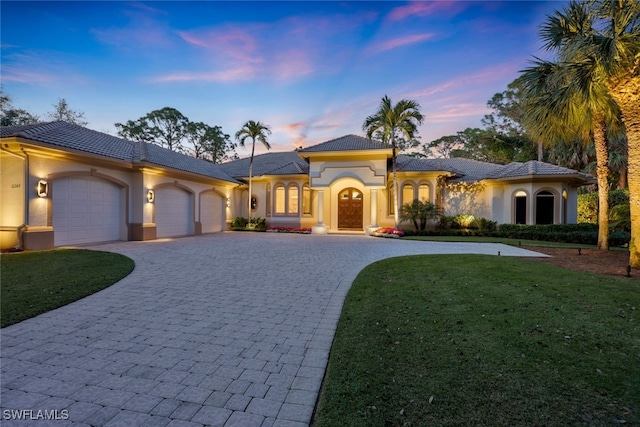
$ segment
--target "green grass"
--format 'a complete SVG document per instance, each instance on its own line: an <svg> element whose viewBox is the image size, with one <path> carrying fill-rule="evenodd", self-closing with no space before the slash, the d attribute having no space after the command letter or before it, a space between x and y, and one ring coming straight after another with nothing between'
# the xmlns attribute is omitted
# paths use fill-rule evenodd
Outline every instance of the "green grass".
<svg viewBox="0 0 640 427"><path fill-rule="evenodd" d="M546 241L495 237L477 236L408 236L402 238L409 240L435 241L452 242L467 242L490 243L501 243L513 246L528 246L547 247L595 249L598 246L575 243L554 242ZM628 248L614 247L610 247L610 250L628 251Z"/></svg>
<svg viewBox="0 0 640 427"><path fill-rule="evenodd" d="M387 259L371 265L360 273L347 297L331 352L328 368L315 419L315 426L408 426L615 425L624 421L629 425L640 425L640 289L628 280L578 273L524 259L475 255L435 255Z"/></svg>
<svg viewBox="0 0 640 427"><path fill-rule="evenodd" d="M60 249L44 251L3 254L0 259L1 276L0 291L0 327L4 327L70 303L107 287L128 275L134 269L134 261L120 254L98 251L71 249Z"/></svg>

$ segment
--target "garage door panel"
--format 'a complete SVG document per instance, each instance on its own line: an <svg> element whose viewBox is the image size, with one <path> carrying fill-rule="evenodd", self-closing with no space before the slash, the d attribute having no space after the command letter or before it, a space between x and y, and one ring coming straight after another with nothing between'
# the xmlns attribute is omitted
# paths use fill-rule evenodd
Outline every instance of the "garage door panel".
<svg viewBox="0 0 640 427"><path fill-rule="evenodd" d="M52 216L54 231L54 246L94 243L120 240L123 220L123 205L121 188L109 182L100 180L94 177L70 177L56 180L54 184L55 190L52 194Z"/></svg>
<svg viewBox="0 0 640 427"><path fill-rule="evenodd" d="M205 193L201 195L200 218L203 233L211 233L223 231L224 217L223 198L219 195L215 193Z"/></svg>
<svg viewBox="0 0 640 427"><path fill-rule="evenodd" d="M191 231L191 225L193 221L193 217L191 205L191 199L189 193L179 188L161 188L156 190L155 203L155 215L156 231L157 237L176 237L189 235Z"/></svg>

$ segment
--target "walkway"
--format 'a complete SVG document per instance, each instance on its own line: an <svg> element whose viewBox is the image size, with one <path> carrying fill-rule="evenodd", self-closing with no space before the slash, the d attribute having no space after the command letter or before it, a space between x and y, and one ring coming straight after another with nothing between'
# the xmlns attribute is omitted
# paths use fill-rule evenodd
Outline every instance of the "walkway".
<svg viewBox="0 0 640 427"><path fill-rule="evenodd" d="M379 259L408 254L475 253L528 256L536 253L499 244L450 243L405 241L357 236L316 236L263 233L226 233L151 242L131 242L100 245L92 249L118 252L133 258L137 264L133 273L110 288L62 308L1 330L1 388L2 426L34 425L33 417L68 418L53 425L131 426L307 426L310 422L345 295L360 269ZM7 420L18 415L28 418L27 423ZM11 414L6 409L29 410Z"/></svg>

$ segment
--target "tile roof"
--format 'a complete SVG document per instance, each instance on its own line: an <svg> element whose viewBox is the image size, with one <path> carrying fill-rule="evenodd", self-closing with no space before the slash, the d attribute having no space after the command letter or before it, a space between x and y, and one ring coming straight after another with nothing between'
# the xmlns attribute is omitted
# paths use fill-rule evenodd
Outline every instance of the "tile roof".
<svg viewBox="0 0 640 427"><path fill-rule="evenodd" d="M169 150L154 144L140 143L146 150L146 161L153 164L197 174L222 180L239 183L239 182L226 173L219 164L215 164L204 160L197 159L193 157Z"/></svg>
<svg viewBox="0 0 640 427"><path fill-rule="evenodd" d="M390 149L390 148L381 143L356 135L351 134L345 136L324 142L304 149L300 150L301 153L337 151L353 151L360 150L383 149Z"/></svg>
<svg viewBox="0 0 640 427"><path fill-rule="evenodd" d="M581 173L575 170L539 161L532 160L524 163L513 162L503 166L501 169L488 176L488 178L496 179L528 176L537 175L573 175L580 174L592 178L590 175Z"/></svg>
<svg viewBox="0 0 640 427"><path fill-rule="evenodd" d="M231 182L241 183L223 171L221 166L166 149L154 144L143 142L135 142L92 130L74 124L59 121L30 125L2 127L0 135L1 138L18 137L42 143L50 146L69 149L130 162L144 162Z"/></svg>
<svg viewBox="0 0 640 427"><path fill-rule="evenodd" d="M297 151L289 152L276 152L263 154L254 156L253 171L253 176L270 175L308 174L309 170L309 164L299 156ZM248 177L248 173L250 158L244 158L242 159L226 163L220 165L223 170L228 174L236 178Z"/></svg>
<svg viewBox="0 0 640 427"><path fill-rule="evenodd" d="M397 158L397 165L398 171L405 172L418 172L441 171L446 171L458 175L464 175L464 173L448 164L445 160L448 159L429 159L412 157L403 155L399 155Z"/></svg>
<svg viewBox="0 0 640 427"><path fill-rule="evenodd" d="M130 141L61 121L41 123L31 125L2 127L1 137L19 137L63 148L69 148L84 152L121 160L131 160L134 149L134 143Z"/></svg>
<svg viewBox="0 0 640 427"><path fill-rule="evenodd" d="M70 149L134 163L142 162L192 173L239 184L241 179L247 177L250 159L246 158L222 164L214 164L163 148L157 145L144 142L135 142L60 121L44 123L4 127L0 128L0 138L18 137L46 144L55 147ZM592 176L567 168L533 160L524 163L516 162L502 165L461 158L439 159L426 159L399 155L397 161L398 171L411 172L445 171L453 174L456 181L477 181L485 179L506 179L533 176L570 176L589 181L593 180ZM382 144L356 135L347 135L298 151L270 153L254 156L253 176L272 175L308 175L310 165L298 154L309 152L348 151L379 149L389 149Z"/></svg>

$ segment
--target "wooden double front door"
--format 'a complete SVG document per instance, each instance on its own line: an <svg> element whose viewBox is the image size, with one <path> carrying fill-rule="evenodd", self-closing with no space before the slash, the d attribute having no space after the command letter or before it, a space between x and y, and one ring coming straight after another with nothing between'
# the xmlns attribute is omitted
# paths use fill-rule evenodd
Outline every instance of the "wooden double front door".
<svg viewBox="0 0 640 427"><path fill-rule="evenodd" d="M341 191L338 196L338 229L363 229L363 193L354 188L348 188Z"/></svg>

